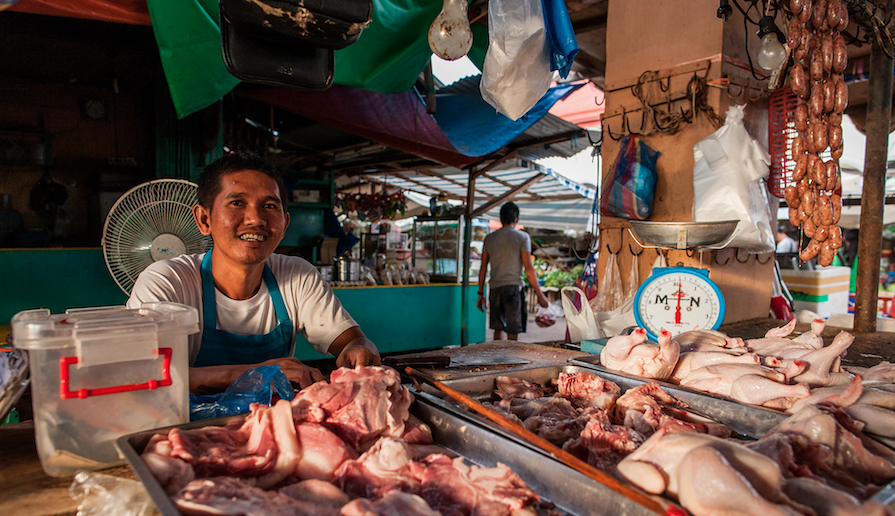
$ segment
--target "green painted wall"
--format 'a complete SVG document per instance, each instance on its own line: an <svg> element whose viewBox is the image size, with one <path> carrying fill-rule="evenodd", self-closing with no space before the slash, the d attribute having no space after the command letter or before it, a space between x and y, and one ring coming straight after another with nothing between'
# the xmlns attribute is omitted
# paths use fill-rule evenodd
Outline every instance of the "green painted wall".
<svg viewBox="0 0 895 516"><path fill-rule="evenodd" d="M437 348L460 344L460 308L462 285L422 285L390 287L386 286L374 287L340 288L333 289L336 295L370 340L384 353ZM477 283L469 286L467 298L469 313L469 342L474 343L486 341L486 315L476 308ZM310 360L323 358L300 335L297 340L295 356L301 360Z"/></svg>
<svg viewBox="0 0 895 516"><path fill-rule="evenodd" d="M47 308L53 313L60 313L69 308L93 306L109 306L124 305L128 297L116 284L107 270L101 249L97 248L59 249L0 249L0 325L8 325L15 314L24 310L36 308Z"/></svg>
<svg viewBox="0 0 895 516"><path fill-rule="evenodd" d="M101 249L97 248L67 249L33 249L0 250L0 325L8 325L15 314L26 309L47 308L53 313L60 313L69 308L93 306L112 306L125 304L127 297L114 281L106 268ZM418 285L417 286L338 288L334 292L368 337L384 352L394 352L436 348L460 344L460 317L461 285ZM467 302L469 313L469 343L482 342L486 340L486 315L475 308L477 285L471 284L468 291ZM300 359L307 360L323 358L300 336L295 355Z"/></svg>

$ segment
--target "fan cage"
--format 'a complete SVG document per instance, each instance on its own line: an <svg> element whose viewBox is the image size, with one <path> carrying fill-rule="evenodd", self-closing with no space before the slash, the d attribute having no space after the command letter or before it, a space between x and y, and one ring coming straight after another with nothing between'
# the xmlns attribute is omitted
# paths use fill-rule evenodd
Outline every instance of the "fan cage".
<svg viewBox="0 0 895 516"><path fill-rule="evenodd" d="M193 208L197 202L197 184L181 179L158 179L134 187L119 198L110 210L104 225L102 243L103 252L107 267L114 280L125 293L129 294L140 273L154 261L151 255L152 241L161 234L173 234L182 240L186 248L185 253L190 254L206 252L212 245L211 238L201 234L193 219Z"/></svg>

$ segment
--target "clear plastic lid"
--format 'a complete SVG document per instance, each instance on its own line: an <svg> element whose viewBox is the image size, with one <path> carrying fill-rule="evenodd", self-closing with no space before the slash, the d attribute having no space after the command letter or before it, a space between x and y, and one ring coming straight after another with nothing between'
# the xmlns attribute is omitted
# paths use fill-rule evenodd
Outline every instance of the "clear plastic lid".
<svg viewBox="0 0 895 516"><path fill-rule="evenodd" d="M136 332L152 331L157 332L181 331L190 334L198 331L198 310L194 307L172 302L151 302L143 304L140 309L129 309L123 306L97 307L70 309L61 314L51 314L48 309L40 309L28 310L17 313L11 320L12 333L15 347L25 349L44 349L64 346L70 343L75 335L102 335L106 338L114 338L116 334L124 338Z"/></svg>

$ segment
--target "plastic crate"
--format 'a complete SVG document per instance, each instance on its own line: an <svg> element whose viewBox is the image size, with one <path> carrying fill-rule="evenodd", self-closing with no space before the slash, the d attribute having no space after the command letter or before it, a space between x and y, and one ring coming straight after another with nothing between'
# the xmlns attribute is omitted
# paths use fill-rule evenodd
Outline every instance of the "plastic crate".
<svg viewBox="0 0 895 516"><path fill-rule="evenodd" d="M768 146L771 159L768 186L769 192L776 197L783 198L785 187L793 184L792 175L796 163L792 154L792 140L799 134L795 128L794 115L799 101L797 96L788 86L774 91L768 99L768 111L769 115L768 130Z"/></svg>

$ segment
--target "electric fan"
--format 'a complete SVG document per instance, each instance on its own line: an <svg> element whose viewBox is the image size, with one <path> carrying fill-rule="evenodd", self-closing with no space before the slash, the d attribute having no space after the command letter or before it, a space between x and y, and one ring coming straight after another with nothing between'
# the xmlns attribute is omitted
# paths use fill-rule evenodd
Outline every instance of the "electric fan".
<svg viewBox="0 0 895 516"><path fill-rule="evenodd" d="M159 260L173 258L182 254L207 252L212 246L212 239L201 234L193 218L193 208L197 203L197 185L184 179L157 179L134 187L119 198L112 207L104 223L102 242L103 255L108 269L119 287L129 295L139 274L152 263Z"/></svg>

